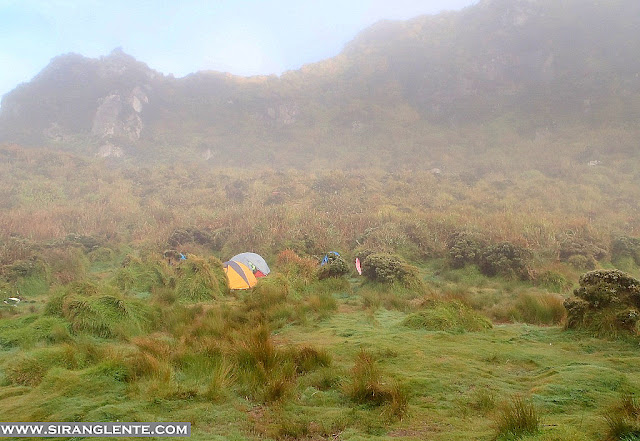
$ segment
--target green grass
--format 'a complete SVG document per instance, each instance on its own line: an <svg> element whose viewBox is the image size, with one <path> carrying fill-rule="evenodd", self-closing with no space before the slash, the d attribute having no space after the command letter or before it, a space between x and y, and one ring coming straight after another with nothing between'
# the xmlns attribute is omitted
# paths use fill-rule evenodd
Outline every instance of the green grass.
<svg viewBox="0 0 640 441"><path fill-rule="evenodd" d="M453 282L433 268L421 268L429 293L393 284L376 284L357 278L300 281L300 276L277 271L251 291L220 295L215 262L195 257L186 269L162 267L165 280L141 277L140 285L118 285L114 280L121 267L105 265L108 274L55 287L35 303L33 312L21 305L0 322L0 411L8 420L151 421L192 421L194 439L324 439L337 436L346 440L420 439L449 440L467 439L600 440L604 434L632 434L637 422L634 400L624 401L611 411L611 404L640 389L640 357L635 339L602 340L581 332L563 330L556 315L557 295L526 283L488 279L479 286ZM188 296L177 289L180 277L202 277L213 291L201 296L197 282ZM491 325L485 311L505 311L517 321ZM538 430L526 429L534 408ZM515 395L529 399L505 407ZM139 289L150 289L152 294L140 300Z"/></svg>
<svg viewBox="0 0 640 441"><path fill-rule="evenodd" d="M422 329L432 331L444 331L458 333L469 331L480 331L492 328L491 321L462 303L454 301L445 302L439 301L429 301L424 305L425 310L408 315L402 322L403 325L413 329Z"/></svg>

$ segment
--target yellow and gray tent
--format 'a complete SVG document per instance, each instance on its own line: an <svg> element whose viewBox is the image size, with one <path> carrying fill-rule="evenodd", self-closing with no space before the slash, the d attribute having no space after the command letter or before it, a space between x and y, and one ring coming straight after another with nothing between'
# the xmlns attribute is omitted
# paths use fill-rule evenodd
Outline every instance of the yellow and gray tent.
<svg viewBox="0 0 640 441"><path fill-rule="evenodd" d="M227 276L230 290L238 290L249 289L256 285L257 280L252 271L245 265L241 263L233 261L228 261L223 263L223 269Z"/></svg>

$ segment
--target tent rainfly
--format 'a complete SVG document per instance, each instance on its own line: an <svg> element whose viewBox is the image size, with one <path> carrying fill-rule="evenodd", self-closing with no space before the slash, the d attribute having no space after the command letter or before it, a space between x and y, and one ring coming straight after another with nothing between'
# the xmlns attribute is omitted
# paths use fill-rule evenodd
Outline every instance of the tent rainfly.
<svg viewBox="0 0 640 441"><path fill-rule="evenodd" d="M238 254L232 257L229 261L233 261L241 263L247 266L252 271L256 278L263 277L267 276L270 272L270 268L264 259L259 254L248 252Z"/></svg>
<svg viewBox="0 0 640 441"><path fill-rule="evenodd" d="M256 285L257 281L252 271L244 264L234 261L228 261L223 263L223 269L228 278L229 288L233 290L242 290L251 288Z"/></svg>

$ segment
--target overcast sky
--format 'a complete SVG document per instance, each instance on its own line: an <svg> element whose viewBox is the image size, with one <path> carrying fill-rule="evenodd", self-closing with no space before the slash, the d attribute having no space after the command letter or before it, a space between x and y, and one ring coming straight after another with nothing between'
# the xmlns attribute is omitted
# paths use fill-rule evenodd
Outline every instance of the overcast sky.
<svg viewBox="0 0 640 441"><path fill-rule="evenodd" d="M276 74L336 55L361 30L381 19L406 19L423 14L432 14L445 10L460 9L478 0L175 0L0 0L0 96L22 82L28 81L47 65L50 59L60 54L74 52L90 57L106 55L118 47L158 71L180 77L199 70L219 70L239 75Z"/></svg>

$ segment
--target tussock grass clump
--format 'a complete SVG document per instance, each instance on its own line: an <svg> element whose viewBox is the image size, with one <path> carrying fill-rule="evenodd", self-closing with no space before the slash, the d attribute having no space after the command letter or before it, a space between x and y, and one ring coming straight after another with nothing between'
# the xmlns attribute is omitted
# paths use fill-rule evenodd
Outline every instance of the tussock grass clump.
<svg viewBox="0 0 640 441"><path fill-rule="evenodd" d="M312 312L317 320L323 320L330 317L338 308L338 305L336 300L330 292L321 292L319 293L310 295L304 299L303 304L304 312Z"/></svg>
<svg viewBox="0 0 640 441"><path fill-rule="evenodd" d="M535 284L542 287L555 292L563 292L567 291L571 288L572 284L565 276L555 271L548 270L543 272L535 277Z"/></svg>
<svg viewBox="0 0 640 441"><path fill-rule="evenodd" d="M222 267L222 263L217 259L213 257L206 259L191 255L189 255L187 260L183 261L177 269L176 284L176 293L179 300L183 302L198 302L216 299L228 294L229 290L226 276Z"/></svg>
<svg viewBox="0 0 640 441"><path fill-rule="evenodd" d="M39 384L46 373L51 364L51 361L48 357L44 359L31 355L22 354L22 355L12 360L6 365L4 369L6 377L11 383L26 386L35 386Z"/></svg>
<svg viewBox="0 0 640 441"><path fill-rule="evenodd" d="M289 396L295 386L297 377L327 367L331 366L331 356L325 351L316 349L308 346L283 348L275 345L266 326L262 326L257 329L244 334L242 339L235 342L230 352L233 366L235 370L232 374L236 383L240 385L242 393L260 402L268 403L280 401Z"/></svg>
<svg viewBox="0 0 640 441"><path fill-rule="evenodd" d="M444 331L458 333L480 331L492 328L491 321L462 303L458 301L453 301L447 302L431 300L426 303L427 309L419 312L408 315L402 322L403 325L413 329L422 329L432 331Z"/></svg>
<svg viewBox="0 0 640 441"><path fill-rule="evenodd" d="M139 334L145 331L152 321L150 308L140 302L122 299L114 296L106 295L87 298L72 296L65 298L62 311L65 318L70 322L72 331L76 333L87 333L98 337L107 338L122 337Z"/></svg>
<svg viewBox="0 0 640 441"><path fill-rule="evenodd" d="M515 320L531 324L546 325L555 325L560 324L566 319L566 310L563 305L564 298L557 294L545 293L523 293L516 301L512 312L512 316Z"/></svg>
<svg viewBox="0 0 640 441"><path fill-rule="evenodd" d="M210 372L209 381L204 396L208 399L215 402L224 399L229 393L231 387L236 380L236 376L234 372L232 364L225 358L222 358L214 367Z"/></svg>
<svg viewBox="0 0 640 441"><path fill-rule="evenodd" d="M503 407L497 417L496 424L496 440L503 440L519 438L524 435L537 433L540 429L541 420L535 407L530 401L518 396L512 399L511 402Z"/></svg>
<svg viewBox="0 0 640 441"><path fill-rule="evenodd" d="M244 298L244 302L248 310L261 309L265 309L273 305L283 303L287 301L290 290L289 280L283 274L271 274L269 277L260 279L258 284Z"/></svg>
<svg viewBox="0 0 640 441"><path fill-rule="evenodd" d="M348 382L344 385L344 392L351 400L359 404L375 406L388 405L385 412L401 420L406 415L408 408L408 392L396 382L385 381L382 374L376 365L372 354L362 349L358 354Z"/></svg>
<svg viewBox="0 0 640 441"><path fill-rule="evenodd" d="M68 247L58 247L46 249L41 252L44 260L52 277L52 279L61 284L66 284L83 279L86 275L89 266L89 262L83 251L79 248L70 246Z"/></svg>
<svg viewBox="0 0 640 441"><path fill-rule="evenodd" d="M41 317L30 315L31 316L22 317L11 320L5 319L0 324L0 347L7 348L16 347L29 348L41 342L52 343L61 343L70 340L69 325L64 319L57 317Z"/></svg>
<svg viewBox="0 0 640 441"><path fill-rule="evenodd" d="M82 352L76 351L74 347L69 345L58 345L60 346L49 347L36 349L28 352L21 352L14 357L4 366L4 370L7 380L14 384L28 386L38 386L51 368L58 367L62 367L70 369L77 369L85 366L88 360Z"/></svg>
<svg viewBox="0 0 640 441"><path fill-rule="evenodd" d="M471 401L470 406L477 411L485 415L493 410L496 406L496 400L495 393L489 389L484 387L475 390Z"/></svg>
<svg viewBox="0 0 640 441"><path fill-rule="evenodd" d="M74 284L51 298L45 308L45 314L66 319L70 325L71 332L75 334L88 334L98 337L106 338L127 337L141 334L150 329L153 323L154 315L150 306L138 300L121 298L112 288L89 283Z"/></svg>
<svg viewBox="0 0 640 441"><path fill-rule="evenodd" d="M141 292L151 292L154 287L161 287L170 284L169 270L165 262L160 260L155 260L151 258L141 259L134 256L127 256L124 261L122 268L119 269L114 279L115 285L122 290L126 291Z"/></svg>
<svg viewBox="0 0 640 441"><path fill-rule="evenodd" d="M331 365L332 359L330 354L324 350L319 350L309 346L302 346L304 347L294 349L292 353L292 357L295 363L297 373L307 373L323 367L327 367Z"/></svg>
<svg viewBox="0 0 640 441"><path fill-rule="evenodd" d="M310 284L316 277L317 262L313 259L299 256L296 252L290 249L286 249L279 253L277 257L277 264L280 270L287 278L295 288L305 287Z"/></svg>
<svg viewBox="0 0 640 441"><path fill-rule="evenodd" d="M605 417L607 425L606 441L627 441L640 439L640 403L637 398L630 394L626 394L621 397L618 403L611 407Z"/></svg>

